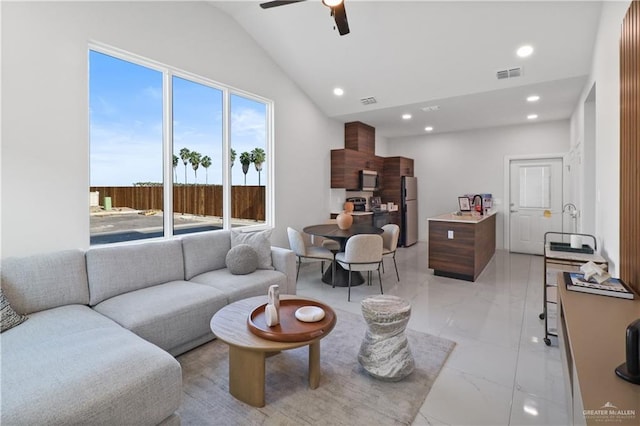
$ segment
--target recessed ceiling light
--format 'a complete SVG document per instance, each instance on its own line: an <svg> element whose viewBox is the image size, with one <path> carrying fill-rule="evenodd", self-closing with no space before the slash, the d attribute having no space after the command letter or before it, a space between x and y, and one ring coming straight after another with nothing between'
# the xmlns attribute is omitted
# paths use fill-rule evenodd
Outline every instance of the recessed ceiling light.
<svg viewBox="0 0 640 426"><path fill-rule="evenodd" d="M403 114L402 117L402 119L407 120L411 119L412 117L412 115L410 114Z"/></svg>
<svg viewBox="0 0 640 426"><path fill-rule="evenodd" d="M525 99L529 102L537 102L540 98L540 96L536 95L532 95L528 97Z"/></svg>
<svg viewBox="0 0 640 426"><path fill-rule="evenodd" d="M531 114L527 116L527 119L532 120L534 120L538 118L538 115L536 114Z"/></svg>
<svg viewBox="0 0 640 426"><path fill-rule="evenodd" d="M433 127L431 126L427 126L426 128L425 126L425 131L429 132L433 131Z"/></svg>
<svg viewBox="0 0 640 426"><path fill-rule="evenodd" d="M344 1L342 0L322 0L322 3L329 7L334 7L342 3Z"/></svg>
<svg viewBox="0 0 640 426"><path fill-rule="evenodd" d="M518 48L517 52L516 52L518 56L523 58L526 57L530 56L533 52L534 48L530 45L525 45Z"/></svg>
<svg viewBox="0 0 640 426"><path fill-rule="evenodd" d="M333 91L334 95L338 96L342 96L344 94L344 90L341 88L337 87L333 89Z"/></svg>

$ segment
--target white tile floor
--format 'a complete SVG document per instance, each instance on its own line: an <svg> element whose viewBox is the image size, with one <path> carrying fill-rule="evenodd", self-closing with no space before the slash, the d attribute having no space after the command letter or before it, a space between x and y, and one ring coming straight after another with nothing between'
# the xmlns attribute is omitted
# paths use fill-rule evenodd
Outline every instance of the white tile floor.
<svg viewBox="0 0 640 426"><path fill-rule="evenodd" d="M454 340L457 345L437 379L413 424L420 425L568 425L559 350L555 344L548 348L543 341L544 333L543 322L537 318L542 306L542 257L498 252L475 283L434 276L428 266L426 242L411 247L398 249L397 258L401 282L397 283L391 258L385 260L386 272L383 276L384 294L393 294L409 299L413 313L408 327ZM360 302L365 296L379 294L379 286L376 275L372 286L363 285L352 288L351 302L347 302L347 289L329 286L321 282L319 262L302 265L298 285L298 294L319 299L337 308L356 313L360 312Z"/></svg>

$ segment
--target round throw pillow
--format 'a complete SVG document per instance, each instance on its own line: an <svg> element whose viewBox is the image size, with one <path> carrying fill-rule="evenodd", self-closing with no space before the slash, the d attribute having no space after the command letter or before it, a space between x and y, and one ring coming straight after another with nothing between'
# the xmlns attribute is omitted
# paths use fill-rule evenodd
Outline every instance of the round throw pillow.
<svg viewBox="0 0 640 426"><path fill-rule="evenodd" d="M251 273L257 269L258 263L258 254L252 247L246 244L240 244L230 249L226 256L225 263L230 272L235 275L243 275Z"/></svg>

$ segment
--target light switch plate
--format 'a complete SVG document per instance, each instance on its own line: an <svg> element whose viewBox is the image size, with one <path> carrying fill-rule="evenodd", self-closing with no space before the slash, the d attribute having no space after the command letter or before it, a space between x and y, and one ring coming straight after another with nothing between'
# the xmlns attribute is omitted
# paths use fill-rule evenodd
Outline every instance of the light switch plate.
<svg viewBox="0 0 640 426"><path fill-rule="evenodd" d="M454 231L452 230L448 230L447 235L448 239L454 239Z"/></svg>

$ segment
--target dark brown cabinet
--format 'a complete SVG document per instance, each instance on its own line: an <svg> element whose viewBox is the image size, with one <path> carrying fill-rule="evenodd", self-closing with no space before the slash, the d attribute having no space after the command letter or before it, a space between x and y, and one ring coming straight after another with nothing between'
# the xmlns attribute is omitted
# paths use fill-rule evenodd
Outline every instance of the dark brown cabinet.
<svg viewBox="0 0 640 426"><path fill-rule="evenodd" d="M447 214L429 219L428 223L429 235L428 262L429 268L434 269L435 275L473 281L479 276L495 253L495 242L496 218L495 213L480 219L471 219L465 221Z"/></svg>
<svg viewBox="0 0 640 426"><path fill-rule="evenodd" d="M368 169L367 164L373 164L373 156L357 151L349 149L339 149L335 150L331 150L331 188L342 188L356 190L359 188L359 170Z"/></svg>
<svg viewBox="0 0 640 426"><path fill-rule="evenodd" d="M401 180L402 176L408 176L413 177L414 173L414 160L406 157L386 157L384 160L383 172L380 180L382 184L380 194L384 202L392 202L399 205L402 203L401 197Z"/></svg>
<svg viewBox="0 0 640 426"><path fill-rule="evenodd" d="M400 204L400 192L401 176L414 176L414 159L403 157L381 157L375 155L375 128L360 122L345 123L345 148L331 150L331 188L343 188L349 190L359 190L359 170L370 170L378 172L379 195L383 197L383 201L392 201L396 204Z"/></svg>
<svg viewBox="0 0 640 426"><path fill-rule="evenodd" d="M351 122L349 123L345 123L345 148L350 149L369 154L372 158L375 154L375 128L361 122Z"/></svg>

